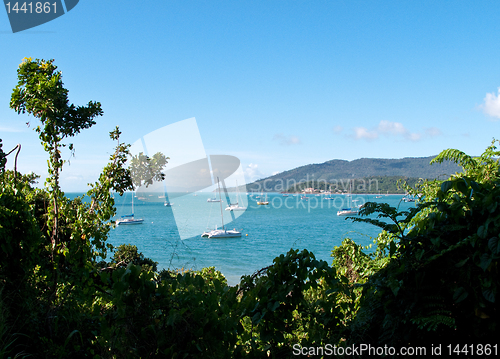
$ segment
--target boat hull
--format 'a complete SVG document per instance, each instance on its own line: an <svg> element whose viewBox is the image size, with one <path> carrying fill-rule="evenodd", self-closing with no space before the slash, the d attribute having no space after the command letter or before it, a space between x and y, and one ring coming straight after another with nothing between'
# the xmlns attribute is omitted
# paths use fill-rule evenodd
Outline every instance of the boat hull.
<svg viewBox="0 0 500 359"><path fill-rule="evenodd" d="M202 237L213 238L233 238L240 237L242 236L241 232L234 230L223 230L217 229L219 230L214 230L207 232L206 232L201 235Z"/></svg>
<svg viewBox="0 0 500 359"><path fill-rule="evenodd" d="M228 211L244 211L248 208L244 207L239 207L240 206L236 207L226 207L225 210Z"/></svg>
<svg viewBox="0 0 500 359"><path fill-rule="evenodd" d="M117 225L128 225L141 224L145 221L142 219L123 219L119 220L116 220L115 223Z"/></svg>
<svg viewBox="0 0 500 359"><path fill-rule="evenodd" d="M338 216L343 216L358 215L359 212L356 210L339 210L337 213Z"/></svg>

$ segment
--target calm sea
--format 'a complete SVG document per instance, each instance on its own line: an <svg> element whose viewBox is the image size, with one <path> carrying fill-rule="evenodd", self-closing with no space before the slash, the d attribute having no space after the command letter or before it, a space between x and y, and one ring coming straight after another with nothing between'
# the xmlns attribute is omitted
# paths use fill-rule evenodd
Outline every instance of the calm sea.
<svg viewBox="0 0 500 359"><path fill-rule="evenodd" d="M251 274L258 270L271 264L274 258L293 249L306 249L314 253L317 258L332 263L331 252L334 247L340 245L343 238L349 237L362 245L369 245L380 231L377 227L363 223L355 223L337 215L337 210L347 203L347 197L342 195L334 196L335 200L327 200L315 195L309 195L307 200L302 199L300 195L285 197L278 193L268 194L269 206L257 206L255 196L248 196L247 210L233 221L226 225L226 229L238 229L243 233L242 238L209 239L198 236L184 239L180 238L173 212L177 210L175 200L172 207L164 206L163 202L147 202L134 198L135 218L144 218L144 223L138 225L118 226L110 232L109 242L116 246L122 244L134 244L145 256L159 263L158 268L176 268L197 269L213 266L224 274L230 285L237 284L242 275ZM196 208L190 221L194 224L200 216L195 212L208 209L209 217L205 226L207 230L221 224L220 202L206 202L214 194L201 192L189 195L190 208ZM402 202L402 195L389 195L377 198L373 195L354 196L352 200L358 200L358 205L367 201L385 202L401 208L406 208L415 204ZM131 212L132 193L128 193L121 197L115 197L117 217ZM226 223L229 211L223 211Z"/></svg>

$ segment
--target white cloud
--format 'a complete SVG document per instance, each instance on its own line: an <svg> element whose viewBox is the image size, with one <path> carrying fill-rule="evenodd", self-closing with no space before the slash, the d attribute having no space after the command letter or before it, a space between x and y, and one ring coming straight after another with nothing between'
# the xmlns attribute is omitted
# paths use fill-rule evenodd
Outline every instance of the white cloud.
<svg viewBox="0 0 500 359"><path fill-rule="evenodd" d="M386 136L401 137L410 141L418 141L426 137L433 137L441 135L442 133L437 127L426 128L423 134L410 132L402 123L383 120L378 125L378 126L370 130L365 127L354 127L352 137L357 140L371 140L378 139L382 135Z"/></svg>
<svg viewBox="0 0 500 359"><path fill-rule="evenodd" d="M265 177L265 175L258 169L258 165L256 164L250 163L244 170L244 174L247 181L247 183L252 182Z"/></svg>
<svg viewBox="0 0 500 359"><path fill-rule="evenodd" d="M359 139L363 139L372 140L378 138L378 133L374 130L370 131L364 127L356 127L352 130L354 130L354 138L358 140Z"/></svg>
<svg viewBox="0 0 500 359"><path fill-rule="evenodd" d="M4 132L17 133L24 132L23 130L15 128L9 127L0 127L0 132Z"/></svg>
<svg viewBox="0 0 500 359"><path fill-rule="evenodd" d="M405 136L409 133L408 131L401 123L397 122L391 122L386 120L382 120L379 124L377 129L379 133L386 134L397 135L401 135Z"/></svg>
<svg viewBox="0 0 500 359"><path fill-rule="evenodd" d="M487 93L485 98L484 99L484 103L478 107L484 112L484 113L492 117L499 118L500 118L500 88L498 88L498 95L495 95L495 93Z"/></svg>
<svg viewBox="0 0 500 359"><path fill-rule="evenodd" d="M282 133L280 133L274 135L273 140L275 140L279 141L280 145L289 146L289 145L300 144L301 142L299 138L295 136L286 136Z"/></svg>
<svg viewBox="0 0 500 359"><path fill-rule="evenodd" d="M333 132L337 134L341 133L343 131L343 127L339 125L338 125L333 128Z"/></svg>
<svg viewBox="0 0 500 359"><path fill-rule="evenodd" d="M422 139L422 135L417 133L407 133L409 134L405 134L405 138L411 141L418 141Z"/></svg>
<svg viewBox="0 0 500 359"><path fill-rule="evenodd" d="M430 137L434 137L442 135L442 131L435 127L433 127L425 129L425 134Z"/></svg>

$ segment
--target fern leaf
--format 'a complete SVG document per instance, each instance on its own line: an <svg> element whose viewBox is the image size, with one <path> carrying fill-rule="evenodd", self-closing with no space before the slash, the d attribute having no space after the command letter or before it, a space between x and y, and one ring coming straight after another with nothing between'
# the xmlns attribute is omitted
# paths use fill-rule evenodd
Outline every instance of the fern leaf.
<svg viewBox="0 0 500 359"><path fill-rule="evenodd" d="M430 163L432 164L437 163L441 163L446 160L451 161L461 166L465 170L474 170L477 166L477 161L471 156L459 150L455 149L446 149L436 156Z"/></svg>

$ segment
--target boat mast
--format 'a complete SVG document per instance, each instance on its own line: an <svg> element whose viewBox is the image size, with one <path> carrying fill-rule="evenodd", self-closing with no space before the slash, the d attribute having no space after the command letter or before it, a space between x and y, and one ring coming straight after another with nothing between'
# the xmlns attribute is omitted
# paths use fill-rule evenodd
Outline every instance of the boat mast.
<svg viewBox="0 0 500 359"><path fill-rule="evenodd" d="M225 230L224 226L223 217L222 203L221 198L220 184L219 177L217 177L219 192L219 198L221 214L222 230Z"/></svg>
<svg viewBox="0 0 500 359"><path fill-rule="evenodd" d="M237 181L236 179L236 204L238 207L239 203L239 193Z"/></svg>
<svg viewBox="0 0 500 359"><path fill-rule="evenodd" d="M349 191L348 204L348 208L351 209L352 205L351 200L352 202L352 179L350 182Z"/></svg>

